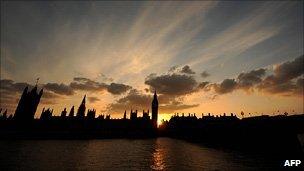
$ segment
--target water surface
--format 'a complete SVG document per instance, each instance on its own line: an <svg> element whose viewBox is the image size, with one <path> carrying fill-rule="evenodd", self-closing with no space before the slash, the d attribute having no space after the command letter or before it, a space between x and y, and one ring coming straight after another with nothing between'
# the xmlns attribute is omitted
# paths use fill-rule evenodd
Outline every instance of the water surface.
<svg viewBox="0 0 304 171"><path fill-rule="evenodd" d="M30 140L0 141L0 170L14 170L18 169L25 170L254 170L271 167L271 163L262 163L263 159L249 157L236 152L231 152L205 147L204 146L170 138L158 138L156 139L130 140L126 139L94 140Z"/></svg>

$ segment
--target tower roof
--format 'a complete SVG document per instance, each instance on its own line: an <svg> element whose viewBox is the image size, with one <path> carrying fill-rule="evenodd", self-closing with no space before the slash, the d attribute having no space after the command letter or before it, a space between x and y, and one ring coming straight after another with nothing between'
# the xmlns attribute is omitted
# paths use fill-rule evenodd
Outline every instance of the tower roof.
<svg viewBox="0 0 304 171"><path fill-rule="evenodd" d="M37 85L35 85L35 87L30 91L33 93L37 93Z"/></svg>
<svg viewBox="0 0 304 171"><path fill-rule="evenodd" d="M156 90L155 89L154 94L153 101L151 102L155 103L158 103Z"/></svg>
<svg viewBox="0 0 304 171"><path fill-rule="evenodd" d="M86 94L83 98L82 102L80 103L85 104L86 100Z"/></svg>

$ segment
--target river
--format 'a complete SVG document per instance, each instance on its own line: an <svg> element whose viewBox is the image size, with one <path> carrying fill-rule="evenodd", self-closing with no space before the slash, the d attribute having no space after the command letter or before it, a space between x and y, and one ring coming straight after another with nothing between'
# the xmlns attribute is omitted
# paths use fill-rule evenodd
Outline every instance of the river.
<svg viewBox="0 0 304 171"><path fill-rule="evenodd" d="M197 144L190 143L185 141L168 138L158 138L156 139L143 139L139 140L121 139L97 140L20 140L0 141L0 170L251 170L266 169L273 166L273 163L265 161L262 157L250 157L237 152L221 150L207 147Z"/></svg>

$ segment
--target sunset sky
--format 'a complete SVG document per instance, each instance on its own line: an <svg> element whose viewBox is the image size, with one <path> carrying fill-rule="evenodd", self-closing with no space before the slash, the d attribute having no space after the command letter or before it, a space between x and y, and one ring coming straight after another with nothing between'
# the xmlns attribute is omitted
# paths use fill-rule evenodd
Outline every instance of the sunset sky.
<svg viewBox="0 0 304 171"><path fill-rule="evenodd" d="M159 95L160 111L160 118L167 118L174 112L196 113L199 117L203 113L238 113L244 111L247 116L249 112L253 115L280 113L287 111L289 113L303 113L303 64L303 1L285 2L260 1L256 2L206 1L181 2L175 1L154 2L150 1L140 2L65 1L59 2L1 2L1 107L7 109L9 113L14 113L20 94L26 85L35 85L36 79L40 77L38 85L45 90L36 114L38 118L43 107L54 108L54 113L58 116L65 106L68 112L73 104L77 109L83 96L87 95L87 108L96 108L98 113L110 113L113 118L122 118L124 110L137 109L141 112L150 108L152 92L156 89Z"/></svg>

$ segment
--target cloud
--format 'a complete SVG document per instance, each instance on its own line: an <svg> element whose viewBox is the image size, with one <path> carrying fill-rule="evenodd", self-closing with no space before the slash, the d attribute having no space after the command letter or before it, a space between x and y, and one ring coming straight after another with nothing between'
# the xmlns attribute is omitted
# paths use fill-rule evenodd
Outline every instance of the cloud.
<svg viewBox="0 0 304 171"><path fill-rule="evenodd" d="M40 103L43 104L50 105L57 104L57 103L59 99L63 99L64 97L59 94L57 94L51 91L45 90L43 91L43 95L42 95Z"/></svg>
<svg viewBox="0 0 304 171"><path fill-rule="evenodd" d="M267 21L277 17L277 13L281 11L284 6L286 7L291 4L284 3L274 4L270 2L262 3L256 8L251 12L246 14L242 19L235 23L233 23L220 32L211 37L204 41L204 44L197 44L198 47L193 47L192 54L199 54L195 59L190 62L191 66L203 64L205 62L209 60L219 59L220 58L225 60L223 61L229 60L233 56L237 56L261 43L277 35L282 31L283 25L276 25ZM271 8L268 7L271 6Z"/></svg>
<svg viewBox="0 0 304 171"><path fill-rule="evenodd" d="M112 83L108 84L100 82L94 81L90 79L82 77L76 77L72 80L74 81L70 83L70 87L74 89L75 90L89 91L94 92L98 92L107 91L112 94L117 95L119 95L126 92L132 88L131 86L123 84L117 83Z"/></svg>
<svg viewBox="0 0 304 171"><path fill-rule="evenodd" d="M17 98L15 94L10 93L6 91L0 90L1 95L0 99L1 103L1 107L2 107L8 104L12 104L13 102L13 104L17 103Z"/></svg>
<svg viewBox="0 0 304 171"><path fill-rule="evenodd" d="M192 76L184 74L178 74L175 73L171 74L167 74L158 76L156 75L149 75L145 80L145 84L150 86L150 91L154 91L156 89L158 93L169 95L176 95L176 96L189 94L197 90L198 83L197 82Z"/></svg>
<svg viewBox="0 0 304 171"><path fill-rule="evenodd" d="M266 77L261 83L258 87L258 89L267 93L273 94L292 95L296 95L303 96L303 82L304 66L303 68L304 59L303 55L298 57L295 60L286 62L276 66L273 74Z"/></svg>
<svg viewBox="0 0 304 171"><path fill-rule="evenodd" d="M0 100L0 104L1 108L9 109L7 110L10 112L14 112L18 102L20 98L20 96L23 91L25 87L28 87L30 91L34 86L30 84L22 82L17 82L16 84L13 80L7 79L2 79L4 80L0 80L0 95L1 93ZM63 96L59 96L63 93L61 91L59 94L56 86L52 87L52 91L49 91L46 87L44 90L41 100L41 104L56 104L57 99L62 97Z"/></svg>
<svg viewBox="0 0 304 171"><path fill-rule="evenodd" d="M132 87L124 84L114 83L107 84L94 81L84 77L75 77L71 83L67 85L62 83L61 84L57 83L48 83L37 86L42 87L44 90L41 100L41 104L56 104L59 99L63 99L65 95L66 96L71 96L75 94L79 90L92 92L103 91L107 91L114 95L119 95L126 92L132 88ZM14 110L17 104L21 94L24 88L28 86L30 91L34 86L24 82L19 82L15 83L13 80L7 79L2 79L0 82L0 87L1 95L0 99L1 103L1 107L5 108L9 108L10 112ZM95 102L99 100L96 96L88 98L90 102Z"/></svg>
<svg viewBox="0 0 304 171"><path fill-rule="evenodd" d="M70 87L71 87L76 90L91 91L103 91L107 89L107 84L103 83L101 83L91 80L87 78L81 77L76 77L72 80L74 81L70 83Z"/></svg>
<svg viewBox="0 0 304 171"><path fill-rule="evenodd" d="M170 103L161 105L159 106L159 110L164 113L173 113L175 111L187 109L199 106L199 104L185 104L181 101L177 101L175 100L171 102Z"/></svg>
<svg viewBox="0 0 304 171"><path fill-rule="evenodd" d="M97 102L95 101L100 101L100 99L96 97L88 97L88 101L92 103Z"/></svg>
<svg viewBox="0 0 304 171"><path fill-rule="evenodd" d="M246 73L242 73L238 75L237 79L227 79L223 80L220 84L214 83L205 86L204 89L205 91L209 91L212 89L218 94L224 94L233 92L234 90L241 89L248 91L249 90L256 90L264 92L271 94L280 94L286 96L290 96L294 95L299 96L303 96L303 82L304 66L303 68L304 59L303 55L298 57L292 61L288 61L276 66L273 73L263 78L266 73L266 69L260 68L262 69L253 70Z"/></svg>
<svg viewBox="0 0 304 171"><path fill-rule="evenodd" d="M121 113L125 110L134 109L149 109L152 98L152 97L153 96L144 94L139 91L135 89L131 89L127 95L117 100L113 103L107 106L107 110L111 112L117 113Z"/></svg>
<svg viewBox="0 0 304 171"><path fill-rule="evenodd" d="M115 101L115 102L108 105L107 110L108 112L117 113L122 113L126 110L131 110L129 109L138 110L142 110L142 109L146 110L150 109L151 111L152 94L145 94L142 92L138 90L135 89L131 89L127 95ZM159 107L159 111L165 113L170 113L175 111L178 110L186 109L198 106L198 104L184 104L183 102L183 98L180 98L167 95L160 94L159 96L158 94Z"/></svg>
<svg viewBox="0 0 304 171"><path fill-rule="evenodd" d="M178 68L178 66L176 65L174 66L172 66L169 70L169 72L173 72L172 73L176 71Z"/></svg>
<svg viewBox="0 0 304 171"><path fill-rule="evenodd" d="M111 94L115 94L116 95L121 94L131 89L132 87L128 85L115 83L111 83L111 84L107 86L108 93L109 91Z"/></svg>
<svg viewBox="0 0 304 171"><path fill-rule="evenodd" d="M238 83L238 87L241 88L247 89L251 88L255 85L261 82L262 81L262 77L265 75L266 71L266 69L260 68L262 69L254 70L253 70L247 73L242 73L238 75L237 79Z"/></svg>
<svg viewBox="0 0 304 171"><path fill-rule="evenodd" d="M216 93L220 94L224 94L229 93L233 91L237 88L237 81L236 83L235 79L227 79L223 80L220 84L211 84L211 85Z"/></svg>
<svg viewBox="0 0 304 171"><path fill-rule="evenodd" d="M262 78L265 74L266 73L266 69L260 68L262 69L254 70L250 71L246 73L244 72L238 75L237 79L224 79L220 84L214 83L207 85L205 85L204 90L208 91L212 89L218 94L224 94L233 92L234 90L241 89L248 91L248 90L252 90L257 85L262 82Z"/></svg>
<svg viewBox="0 0 304 171"><path fill-rule="evenodd" d="M210 82L201 82L200 84L199 82L197 89L205 89L205 87L207 87L209 83Z"/></svg>
<svg viewBox="0 0 304 171"><path fill-rule="evenodd" d="M112 82L115 80L112 78L108 77L102 73L98 74L98 77L102 78L100 79L106 82Z"/></svg>
<svg viewBox="0 0 304 171"><path fill-rule="evenodd" d="M189 74L195 74L195 72L187 65L185 65L181 70L180 72L182 73Z"/></svg>
<svg viewBox="0 0 304 171"><path fill-rule="evenodd" d="M202 78L206 78L207 77L211 75L206 71L203 71L200 75Z"/></svg>
<svg viewBox="0 0 304 171"><path fill-rule="evenodd" d="M191 74L189 75L194 74L196 73L191 69L189 65L184 65L186 66L181 67L177 65L173 66L168 70L168 73L174 74L172 73L181 74Z"/></svg>
<svg viewBox="0 0 304 171"><path fill-rule="evenodd" d="M152 73L145 78L145 84L150 87L145 89L145 93L157 91L160 104L159 108L161 112L170 113L179 110L191 108L198 106L198 104L188 104L184 103L184 98L185 96L199 91L200 90L205 88L210 82L198 82L194 77L195 72L191 70L189 66L186 65L180 69L177 65L170 68L168 74L159 75ZM109 105L108 109L111 111L116 110L122 111L133 107L138 107L138 109L149 109L151 104L152 98L151 94L145 94L137 90L133 89L124 97L119 99L114 103Z"/></svg>
<svg viewBox="0 0 304 171"><path fill-rule="evenodd" d="M0 103L1 101L0 106L9 110L10 111L14 111L20 97L19 96L22 92L25 87L28 86L30 89L34 87L33 86L27 83L22 82L16 83L12 80L8 79L3 79L1 80L0 81Z"/></svg>
<svg viewBox="0 0 304 171"><path fill-rule="evenodd" d="M304 92L303 90L304 88L304 78L299 78L298 80L297 78L296 85L295 83L296 87L293 91L293 95L294 94L298 95L303 96Z"/></svg>
<svg viewBox="0 0 304 171"><path fill-rule="evenodd" d="M291 61L292 62L288 61L280 65L277 65L274 70L274 75L268 77L271 79L275 82L278 83L282 83L288 81L289 81L304 74L304 56L302 55Z"/></svg>
<svg viewBox="0 0 304 171"><path fill-rule="evenodd" d="M43 93L42 98L49 99L60 98L63 96L60 96L60 95L50 91L44 90Z"/></svg>
<svg viewBox="0 0 304 171"><path fill-rule="evenodd" d="M62 83L61 84L55 83L48 83L43 86L46 90L47 90L51 91L57 94L64 95L68 95L66 96L73 95L74 95L75 92L74 91L71 87Z"/></svg>
<svg viewBox="0 0 304 171"><path fill-rule="evenodd" d="M30 88L34 87L33 86L27 83L22 82L18 83L14 83L14 81L9 79L3 79L1 80L0 81L0 86L1 90L4 90L9 91L13 93L22 92L25 87L28 86Z"/></svg>

